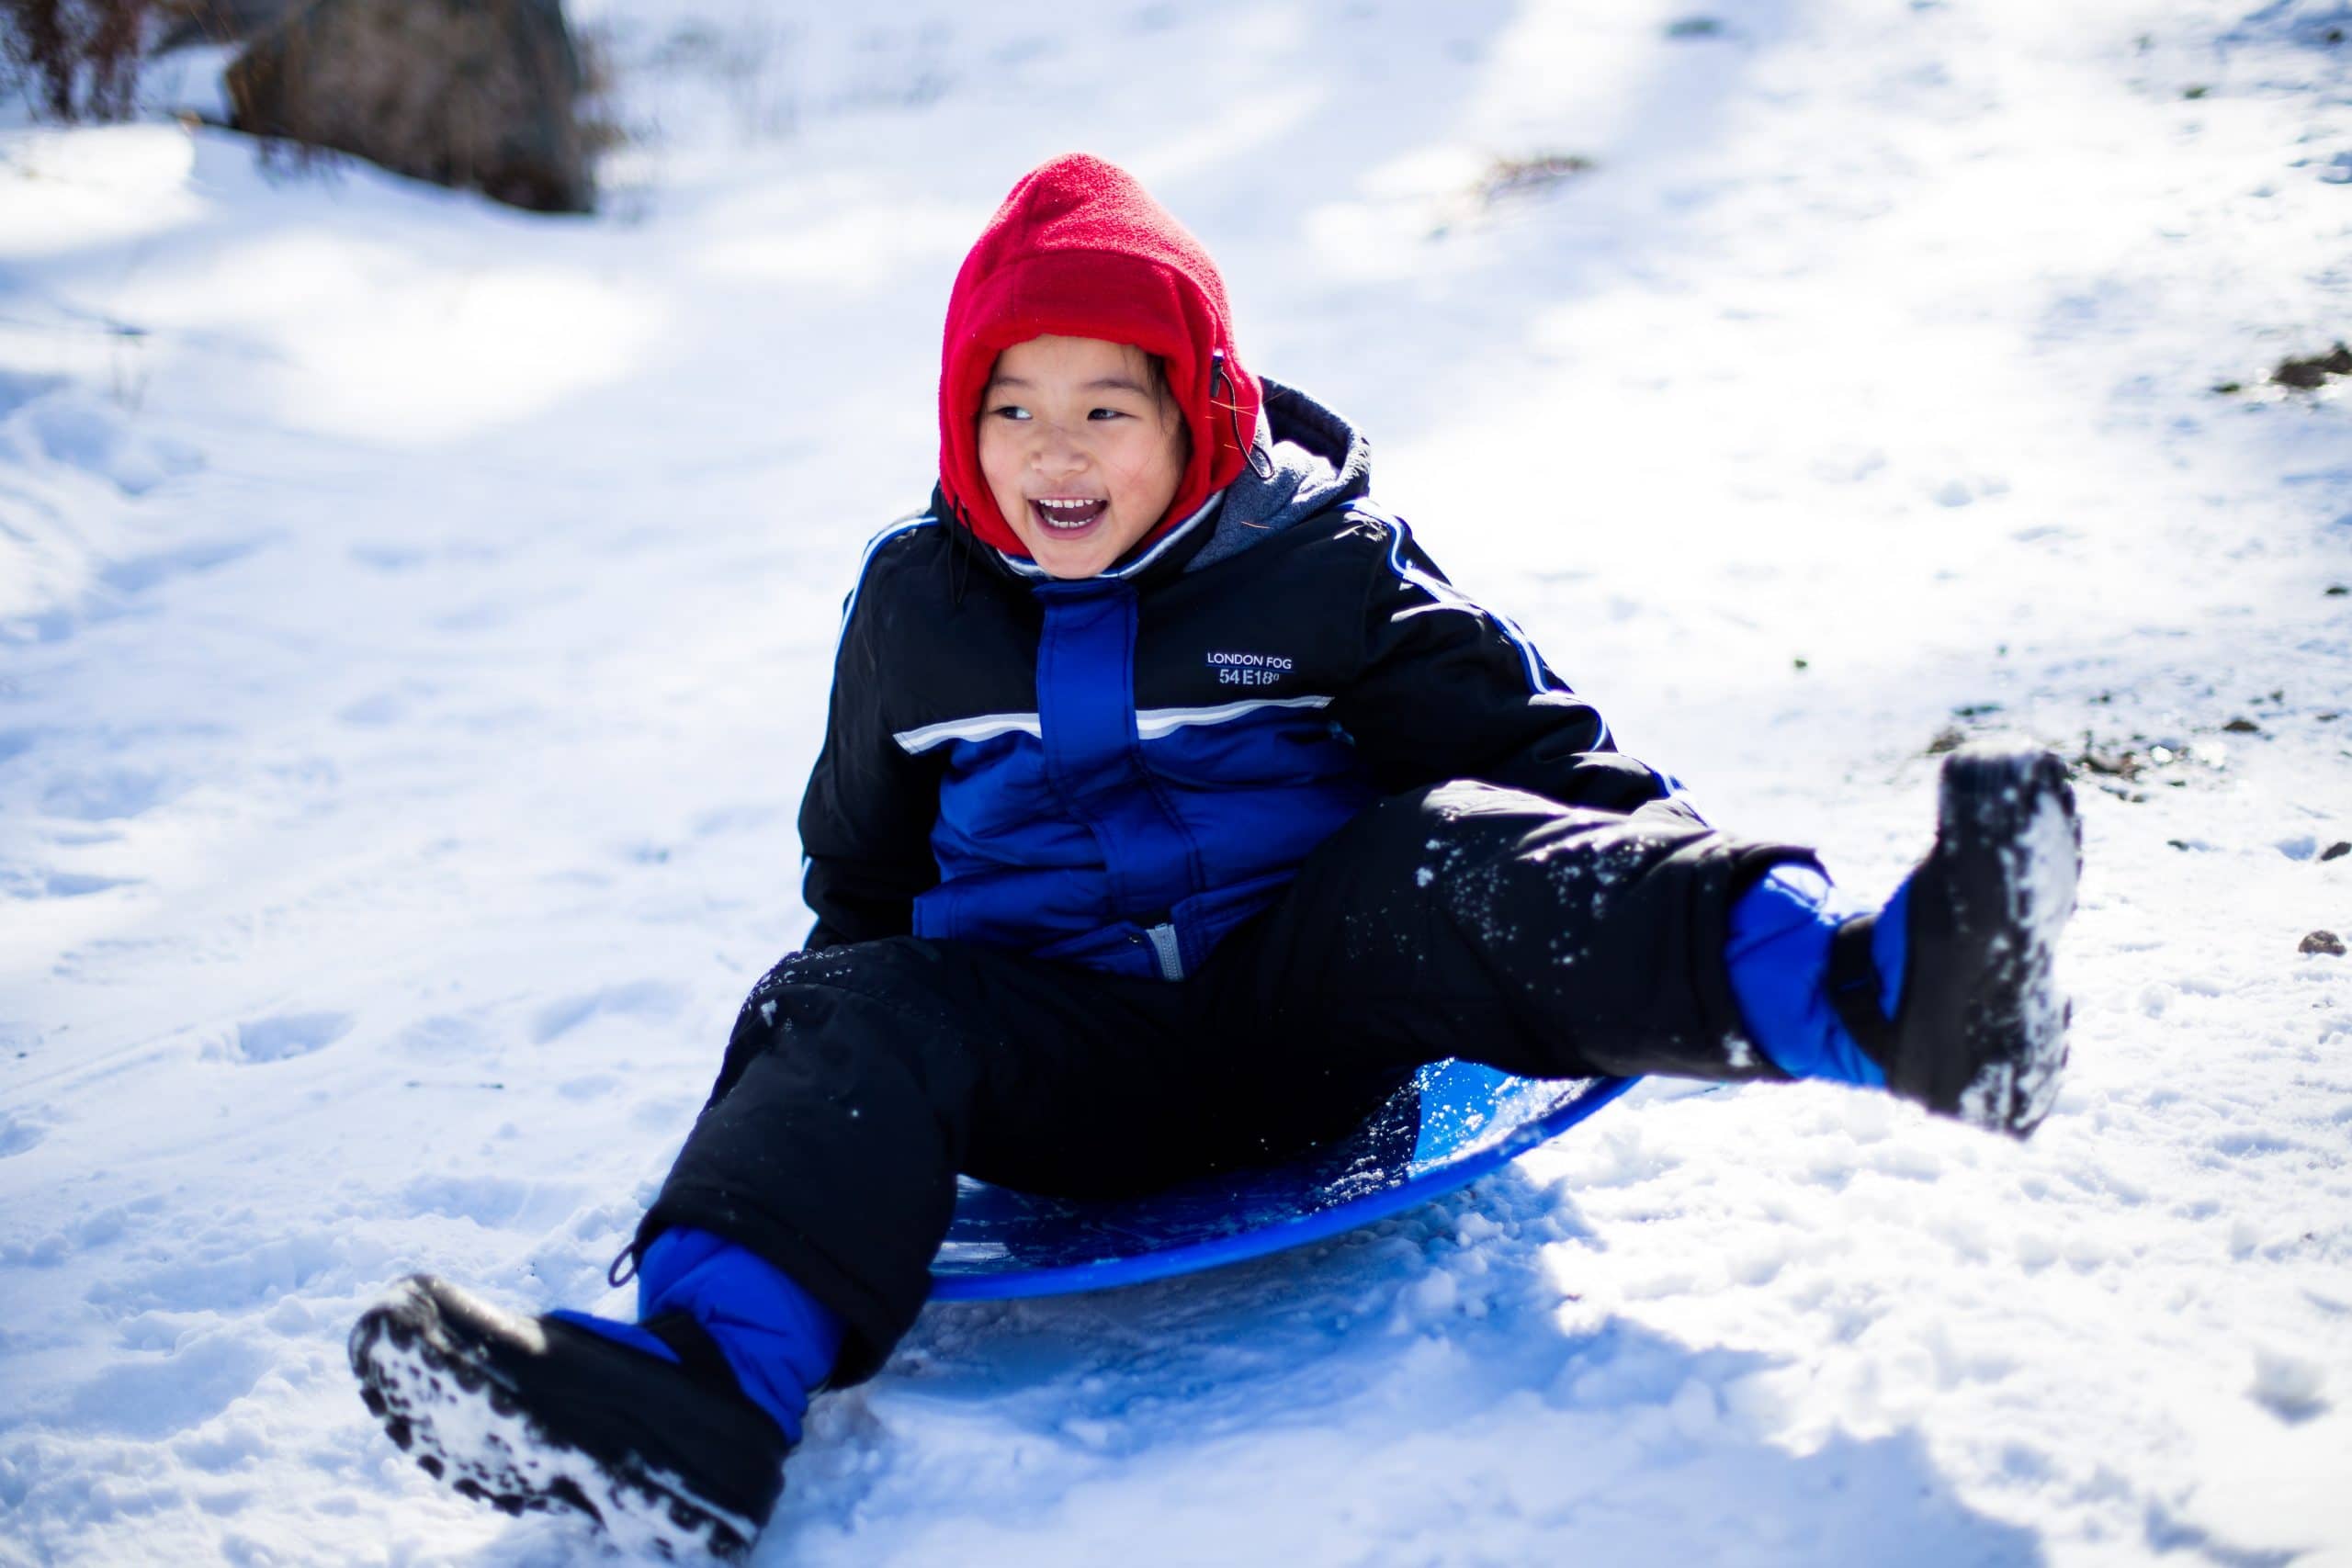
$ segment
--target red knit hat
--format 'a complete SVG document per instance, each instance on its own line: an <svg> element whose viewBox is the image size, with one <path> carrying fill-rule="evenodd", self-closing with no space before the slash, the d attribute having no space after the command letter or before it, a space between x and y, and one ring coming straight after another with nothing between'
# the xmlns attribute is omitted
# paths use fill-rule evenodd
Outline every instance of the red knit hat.
<svg viewBox="0 0 2352 1568"><path fill-rule="evenodd" d="M956 276L946 317L940 386L941 483L950 503L979 539L1011 554L1028 553L998 509L979 466L975 422L980 398L1001 350L1044 334L1079 336L1131 344L1165 361L1168 383L1192 434L1191 457L1168 511L1146 537L1153 537L1191 514L1240 473L1256 424L1261 389L1234 355L1230 315L1221 277L1202 244L1123 170L1090 155L1069 153L1042 165L1019 181L974 245Z"/></svg>

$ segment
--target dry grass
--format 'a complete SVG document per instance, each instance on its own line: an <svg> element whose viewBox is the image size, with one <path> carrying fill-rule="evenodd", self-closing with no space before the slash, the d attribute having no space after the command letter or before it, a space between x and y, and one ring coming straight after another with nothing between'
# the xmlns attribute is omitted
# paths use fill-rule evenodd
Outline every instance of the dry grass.
<svg viewBox="0 0 2352 1568"><path fill-rule="evenodd" d="M29 96L38 111L60 121L121 119L131 111L151 0L0 0L0 53L19 78L29 78L35 90Z"/></svg>
<svg viewBox="0 0 2352 1568"><path fill-rule="evenodd" d="M1521 157L1497 157L1475 186L1471 195L1482 207L1539 194L1595 168L1593 160L1578 154L1548 152Z"/></svg>

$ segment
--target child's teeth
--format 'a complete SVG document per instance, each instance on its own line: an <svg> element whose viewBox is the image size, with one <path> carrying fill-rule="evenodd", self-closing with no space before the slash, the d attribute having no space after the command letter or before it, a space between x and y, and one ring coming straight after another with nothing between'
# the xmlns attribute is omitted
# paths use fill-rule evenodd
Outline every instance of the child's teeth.
<svg viewBox="0 0 2352 1568"><path fill-rule="evenodd" d="M1103 510L1106 503L1100 500L1048 500L1040 499L1035 503L1042 516L1049 523L1058 526L1074 527L1089 523Z"/></svg>

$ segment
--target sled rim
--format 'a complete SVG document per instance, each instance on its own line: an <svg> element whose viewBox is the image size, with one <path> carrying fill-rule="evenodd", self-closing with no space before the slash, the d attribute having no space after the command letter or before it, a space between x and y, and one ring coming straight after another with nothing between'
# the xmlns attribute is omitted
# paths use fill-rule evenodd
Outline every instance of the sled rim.
<svg viewBox="0 0 2352 1568"><path fill-rule="evenodd" d="M1073 1294L1140 1284L1252 1259L1326 1240L1417 1207L1465 1187L1581 1122L1629 1090L1639 1078L1602 1077L1483 1149L1388 1188L1247 1232L1186 1243L1159 1250L1030 1269L933 1272L929 1300L936 1302L1014 1300Z"/></svg>

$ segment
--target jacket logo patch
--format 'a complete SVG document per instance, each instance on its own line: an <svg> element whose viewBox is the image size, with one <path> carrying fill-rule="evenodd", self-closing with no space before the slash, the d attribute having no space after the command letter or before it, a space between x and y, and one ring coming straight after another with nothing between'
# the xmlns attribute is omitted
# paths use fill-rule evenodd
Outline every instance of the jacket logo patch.
<svg viewBox="0 0 2352 1568"><path fill-rule="evenodd" d="M1294 669L1293 660L1289 658L1263 653L1211 651L1205 655L1206 664L1216 671L1218 683L1232 686L1259 687L1273 685Z"/></svg>

